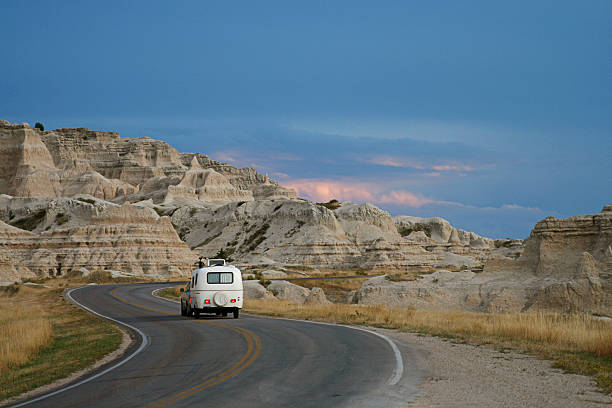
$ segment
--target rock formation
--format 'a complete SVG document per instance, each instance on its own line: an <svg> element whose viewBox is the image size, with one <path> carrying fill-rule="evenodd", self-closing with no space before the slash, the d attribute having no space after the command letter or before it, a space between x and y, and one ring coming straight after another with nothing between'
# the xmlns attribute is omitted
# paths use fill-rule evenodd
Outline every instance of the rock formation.
<svg viewBox="0 0 612 408"><path fill-rule="evenodd" d="M455 230L443 219L423 220L408 217L392 219L388 213L370 204L339 204L332 206L319 205L298 198L293 190L287 189L251 168L239 169L197 153L179 153L166 143L148 138L121 138L117 133L94 131L84 128L43 131L32 129L26 124L15 125L2 121L0 125L1 154L4 158L0 183L0 192L16 197L55 199L79 197L85 194L104 201L105 205L130 203L139 208L170 216L177 233L200 255L213 256L220 252L244 264L267 265L304 265L308 267L370 269L380 268L434 270L442 267L453 269L480 267L492 247L491 241L463 231ZM71 217L83 209L70 205L62 219ZM56 228L46 220L34 232L47 238L42 228ZM426 226L425 232L405 235L407 228L417 229L416 224ZM9 204L14 216L25 217L14 204ZM81 222L89 222L86 216Z"/></svg>
<svg viewBox="0 0 612 408"><path fill-rule="evenodd" d="M172 211L172 221L182 238L196 251L204 256L214 256L221 251L225 255L249 265L300 265L312 268L347 269L417 269L423 271L431 271L442 267L454 269L482 267L482 263L491 248L475 248L457 243L440 243L425 237L424 241L401 236L390 214L370 204L356 204L344 203L334 210L302 200L258 200L249 202L242 201L219 206L184 206Z"/></svg>
<svg viewBox="0 0 612 408"><path fill-rule="evenodd" d="M0 195L0 232L2 239L0 246L0 265L5 264L2 260L8 258L13 265L12 269L0 266L0 281L13 280L19 277L42 277L64 275L84 268L90 271L102 270L119 271L127 275L157 278L185 275L191 270L193 262L197 257L178 237L168 217L161 217L151 209L139 208L126 203L120 206L89 196L78 196L74 199L22 198Z"/></svg>
<svg viewBox="0 0 612 408"><path fill-rule="evenodd" d="M230 257L244 266L281 269L286 266L315 269L370 270L410 273L399 279L380 277L369 280L350 298L359 303L385 303L434 309L455 309L496 312L530 310L582 310L611 314L612 232L612 205L605 206L600 214L579 216L563 220L548 218L538 223L525 243L519 240L493 240L455 228L443 219L391 215L373 205L331 202L324 204L311 203L251 168L239 169L199 153L180 153L166 143L145 137L121 138L117 133L94 131L84 128L44 131L0 120L0 281L62 273L85 273L97 270L109 271L115 276L132 275L158 277L188 273L197 255ZM249 283L252 296L289 298L302 303L325 303L324 293L298 289L287 283L274 282L268 289ZM413 278L415 272L430 273Z"/></svg>
<svg viewBox="0 0 612 408"><path fill-rule="evenodd" d="M523 246L516 242L496 243L498 247L490 255L482 273L438 271L432 274L419 276L415 279L395 281L383 276L367 280L353 298L359 303L382 303L438 310L449 309L494 312L514 312L530 310L561 311L579 311L612 315L612 215L611 206L606 206L600 214L575 216L567 219L557 219L549 217L537 223Z"/></svg>
<svg viewBox="0 0 612 408"><path fill-rule="evenodd" d="M122 138L115 132L92 131L86 128L46 130L31 129L28 124L11 124L6 121L0 121L0 193L21 197L70 197L76 194L90 194L97 198L119 202L135 202L151 198L157 203L166 202L200 200L218 203L253 199L254 194L260 199L296 198L295 192L279 186L251 168L240 169L212 160L201 154L180 153L166 143L146 137L136 138Z"/></svg>
<svg viewBox="0 0 612 408"><path fill-rule="evenodd" d="M285 300L297 304L322 305L331 303L327 298L321 288L315 287L308 289L283 280L276 280L270 283L267 288L256 280L244 280L244 293L245 299Z"/></svg>

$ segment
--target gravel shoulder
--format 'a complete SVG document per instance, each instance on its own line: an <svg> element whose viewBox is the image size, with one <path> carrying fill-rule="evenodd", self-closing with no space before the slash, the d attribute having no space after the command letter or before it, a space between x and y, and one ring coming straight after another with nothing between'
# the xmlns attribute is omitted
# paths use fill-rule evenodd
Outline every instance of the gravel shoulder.
<svg viewBox="0 0 612 408"><path fill-rule="evenodd" d="M499 352L487 346L470 345L440 338L388 330L375 329L391 337L401 347L414 348L421 351L425 355L427 375L422 385L422 394L408 406L412 408L439 407L536 407L544 408L573 407L595 407L612 406L612 397L599 392L594 382L587 376L568 374L551 366L551 362L527 355L513 352Z"/></svg>

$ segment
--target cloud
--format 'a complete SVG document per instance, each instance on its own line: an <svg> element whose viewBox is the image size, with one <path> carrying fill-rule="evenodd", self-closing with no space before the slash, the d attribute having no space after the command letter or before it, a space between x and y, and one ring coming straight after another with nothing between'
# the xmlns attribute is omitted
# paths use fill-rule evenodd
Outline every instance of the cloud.
<svg viewBox="0 0 612 408"><path fill-rule="evenodd" d="M432 166L432 169L438 171L474 171L475 169L474 167L466 165L456 164L447 164L443 165L436 165Z"/></svg>
<svg viewBox="0 0 612 408"><path fill-rule="evenodd" d="M271 176L280 179L288 179L290 176L288 174L281 172L274 172L270 173Z"/></svg>
<svg viewBox="0 0 612 408"><path fill-rule="evenodd" d="M381 166L401 168L410 168L418 170L433 170L437 172L470 172L476 170L475 166L456 162L445 162L438 164L424 164L420 161L413 158L405 158L386 155L378 155L370 157L359 159L360 161Z"/></svg>
<svg viewBox="0 0 612 408"><path fill-rule="evenodd" d="M542 212L542 211L539 207L535 207L523 206L515 204L505 204L501 206L501 208L506 209L516 210L520 210L535 211Z"/></svg>
<svg viewBox="0 0 612 408"><path fill-rule="evenodd" d="M340 201L361 202L368 202L376 204L390 204L416 208L431 204L446 205L461 205L457 203L435 200L418 193L414 193L406 190L385 190L381 183L346 180L304 179L287 181L283 183L284 186L293 189L301 196L316 202L325 202L335 198Z"/></svg>
<svg viewBox="0 0 612 408"><path fill-rule="evenodd" d="M407 168L412 168L422 170L426 167L414 161L408 159L404 159L390 156L375 156L370 158L364 159L362 161L373 164L390 167Z"/></svg>
<svg viewBox="0 0 612 408"><path fill-rule="evenodd" d="M237 161L230 153L224 152L216 152L214 158L215 156L215 160L223 161L225 162L234 163Z"/></svg>
<svg viewBox="0 0 612 408"><path fill-rule="evenodd" d="M409 207L416 208L422 207L424 205L438 203L436 201L420 195L405 191L391 191L388 193L384 194L377 198L377 202L385 204L391 203L400 205L404 205Z"/></svg>
<svg viewBox="0 0 612 408"><path fill-rule="evenodd" d="M367 183L334 181L318 179L301 179L297 180L293 180L283 183L284 186L296 190L299 196L305 197L312 201L319 202L325 202L334 199L342 201L356 201L360 202L369 201L374 201L374 197L371 191L371 187Z"/></svg>

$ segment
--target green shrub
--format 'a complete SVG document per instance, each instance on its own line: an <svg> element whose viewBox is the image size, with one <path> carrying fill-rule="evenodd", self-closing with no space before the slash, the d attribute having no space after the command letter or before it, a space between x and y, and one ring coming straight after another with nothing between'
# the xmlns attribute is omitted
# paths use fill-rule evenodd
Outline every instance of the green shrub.
<svg viewBox="0 0 612 408"><path fill-rule="evenodd" d="M40 223L46 215L46 209L41 209L26 216L18 219L10 223L13 226L22 229L30 231L34 230Z"/></svg>
<svg viewBox="0 0 612 408"><path fill-rule="evenodd" d="M333 211L341 206L341 204L338 200L334 199L333 199L326 203L316 203L316 204L327 208Z"/></svg>
<svg viewBox="0 0 612 408"><path fill-rule="evenodd" d="M39 129L40 131L44 131L44 125L42 123L38 122L36 122L35 127L35 129Z"/></svg>

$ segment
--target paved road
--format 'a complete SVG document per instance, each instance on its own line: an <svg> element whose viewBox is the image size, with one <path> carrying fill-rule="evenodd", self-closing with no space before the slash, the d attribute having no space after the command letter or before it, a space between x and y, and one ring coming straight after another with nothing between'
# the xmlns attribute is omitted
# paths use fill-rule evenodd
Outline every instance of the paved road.
<svg viewBox="0 0 612 408"><path fill-rule="evenodd" d="M77 302L97 312L135 327L146 335L143 348L140 340L128 350L128 355L139 348L143 350L121 366L88 382L50 397L27 405L33 407L271 407L402 407L414 398L418 390L417 385L424 373L411 367L410 354L415 351L402 349L404 372L398 383L389 386L397 369L397 360L390 343L371 333L340 326L243 315L238 319L205 317L198 319L180 317L178 304L151 296L151 291L169 284L136 284L111 286L89 286L73 291L72 296Z"/></svg>

